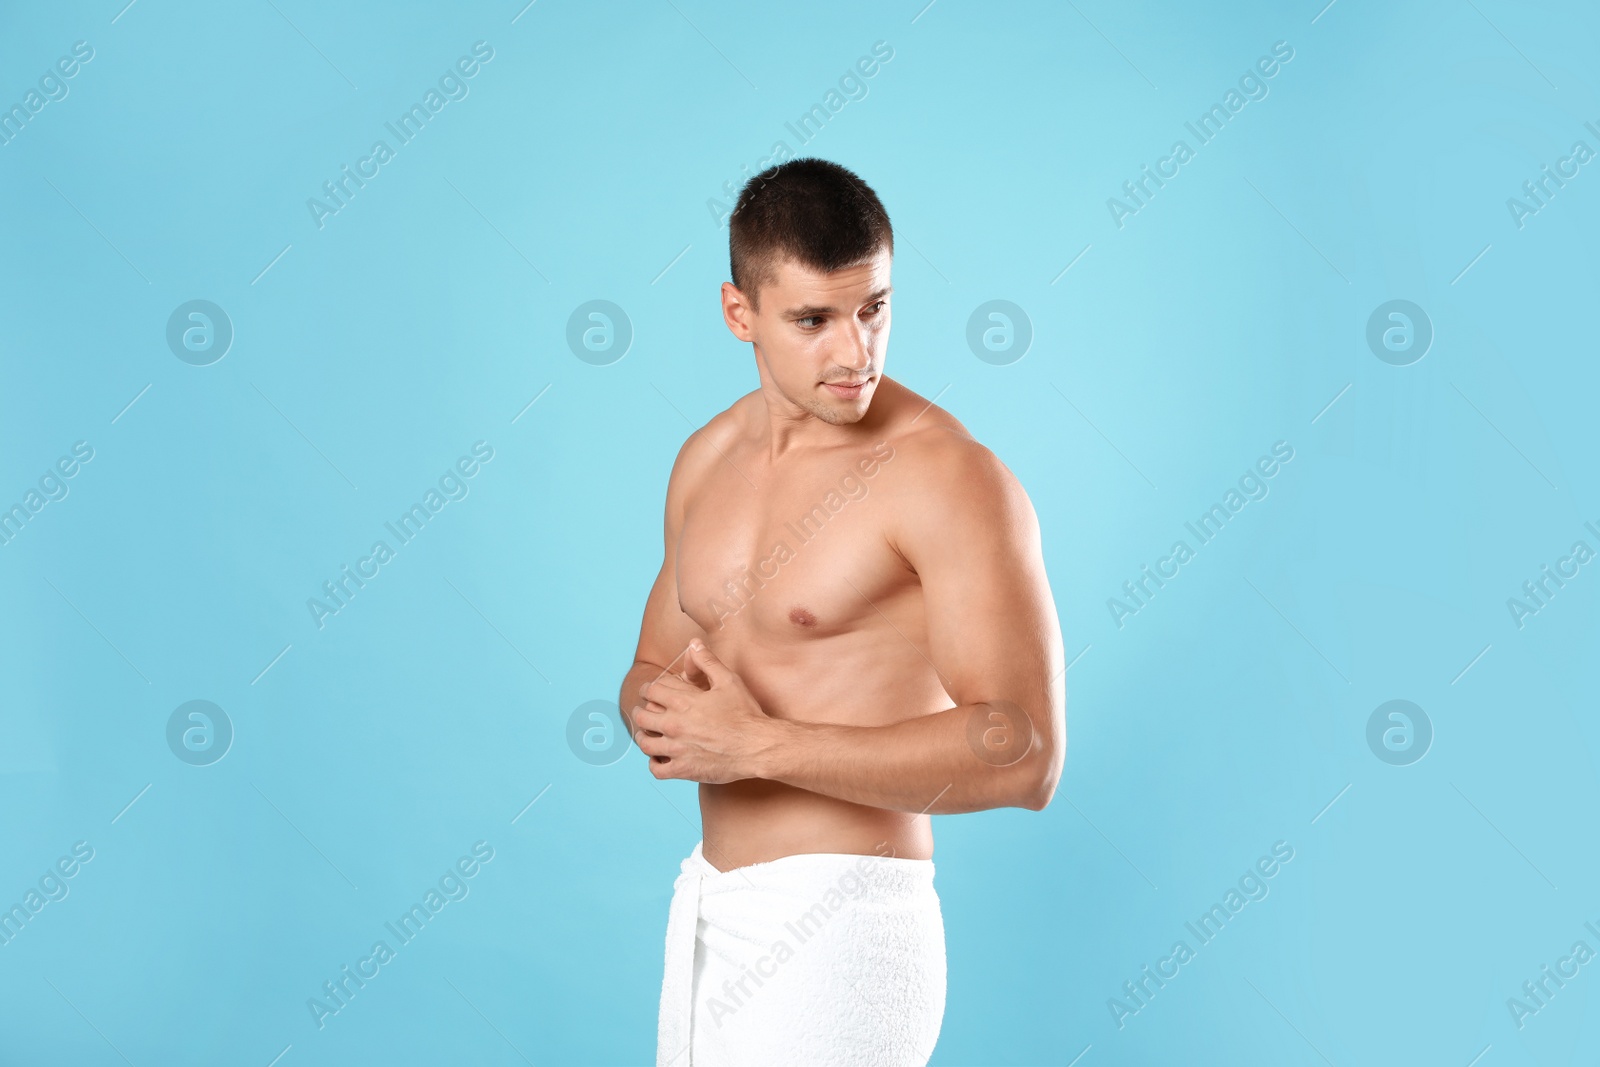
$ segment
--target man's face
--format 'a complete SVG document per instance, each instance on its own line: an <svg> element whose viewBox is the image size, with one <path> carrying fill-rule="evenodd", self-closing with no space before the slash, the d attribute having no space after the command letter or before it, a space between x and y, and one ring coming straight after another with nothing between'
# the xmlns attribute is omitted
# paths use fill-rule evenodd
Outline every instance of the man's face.
<svg viewBox="0 0 1600 1067"><path fill-rule="evenodd" d="M760 312L753 311L744 295L730 283L723 283L724 320L739 339L752 342L764 377L786 401L824 422L835 425L856 423L865 415L883 370L890 330L891 254L882 247L864 264L828 273L815 272L785 258L777 267L776 280L760 287Z"/></svg>

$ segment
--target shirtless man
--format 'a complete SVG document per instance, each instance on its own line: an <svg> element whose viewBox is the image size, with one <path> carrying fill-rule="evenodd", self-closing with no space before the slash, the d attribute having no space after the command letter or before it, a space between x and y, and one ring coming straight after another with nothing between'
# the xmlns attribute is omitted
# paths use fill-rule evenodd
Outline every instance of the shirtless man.
<svg viewBox="0 0 1600 1067"><path fill-rule="evenodd" d="M931 815L1049 804L1061 772L1066 744L1064 655L1034 512L1015 476L950 414L883 374L890 330L893 233L879 198L851 171L820 159L797 159L763 172L744 187L730 225L731 281L721 288L726 326L753 347L760 385L689 437L676 458L666 493L664 562L646 603L634 664L623 681L620 705L653 777L698 781L703 835L674 887L658 1040L658 1064L925 1063L937 1038L945 997L943 926L932 884Z"/></svg>

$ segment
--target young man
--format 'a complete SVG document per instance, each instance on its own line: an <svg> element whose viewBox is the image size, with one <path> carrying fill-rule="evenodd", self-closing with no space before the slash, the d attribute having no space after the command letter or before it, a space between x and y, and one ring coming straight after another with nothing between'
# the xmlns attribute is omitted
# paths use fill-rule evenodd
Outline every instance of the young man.
<svg viewBox="0 0 1600 1067"><path fill-rule="evenodd" d="M657 1052L659 1065L925 1064L939 1035L945 999L944 930L933 879L931 815L1049 804L1061 772L1066 744L1064 657L1034 509L1013 474L951 415L883 374L890 331L893 230L879 198L852 171L819 159L795 159L761 173L743 188L730 224L731 280L720 291L726 326L753 349L760 384L685 441L666 487L664 563L647 600L634 664L622 684L620 704L654 777L698 781L703 838L680 868L669 916Z"/></svg>

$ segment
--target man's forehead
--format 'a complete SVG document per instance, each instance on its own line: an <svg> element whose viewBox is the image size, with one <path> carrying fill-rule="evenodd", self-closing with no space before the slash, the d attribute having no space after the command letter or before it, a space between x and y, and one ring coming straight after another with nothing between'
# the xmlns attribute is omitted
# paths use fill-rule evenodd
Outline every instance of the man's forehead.
<svg viewBox="0 0 1600 1067"><path fill-rule="evenodd" d="M873 258L857 265L828 272L818 271L805 266L790 258L781 259L776 266L772 292L786 307L786 313L836 302L854 302L890 288L890 271L892 258L886 249L881 249Z"/></svg>

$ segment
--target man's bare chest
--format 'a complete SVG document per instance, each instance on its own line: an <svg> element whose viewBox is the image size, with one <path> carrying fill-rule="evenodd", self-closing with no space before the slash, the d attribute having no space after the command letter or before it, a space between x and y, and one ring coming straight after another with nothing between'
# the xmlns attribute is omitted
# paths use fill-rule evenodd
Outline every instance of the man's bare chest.
<svg viewBox="0 0 1600 1067"><path fill-rule="evenodd" d="M854 631L874 609L873 602L915 579L889 543L890 495L884 492L886 464L892 465L893 448L886 444L766 476L754 484L731 463L721 464L687 504L676 563L679 601L684 611L709 633L729 630L771 638L818 637Z"/></svg>

